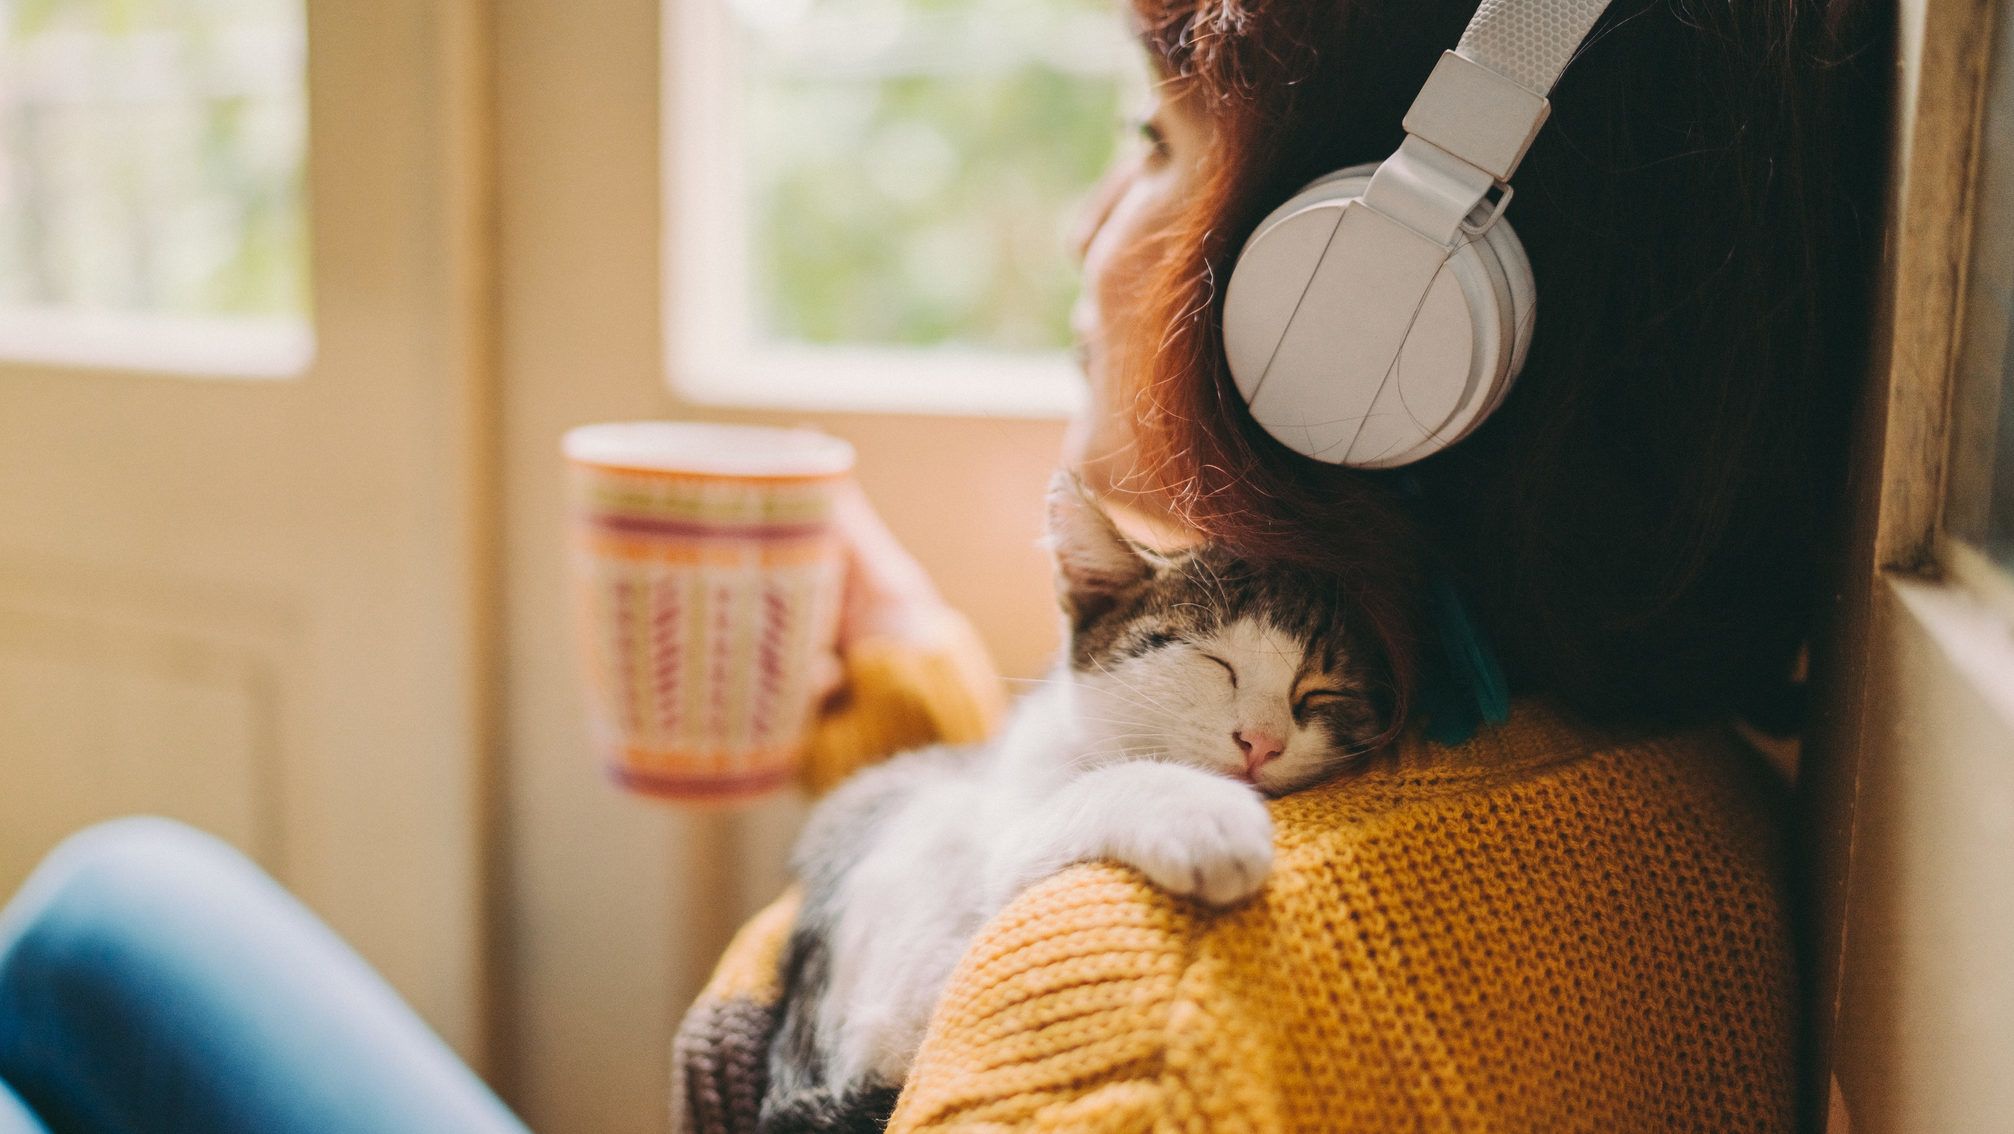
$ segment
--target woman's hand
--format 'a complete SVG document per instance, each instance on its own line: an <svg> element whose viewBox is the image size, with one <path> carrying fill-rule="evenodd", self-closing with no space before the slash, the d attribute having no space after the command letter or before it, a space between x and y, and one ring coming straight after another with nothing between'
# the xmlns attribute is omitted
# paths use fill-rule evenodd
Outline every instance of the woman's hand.
<svg viewBox="0 0 2014 1134"><path fill-rule="evenodd" d="M842 490L833 515L845 556L845 575L837 639L821 686L828 697L843 683L842 659L856 644L869 639L919 639L928 634L946 608L944 602L922 565L899 543L857 484L849 482Z"/></svg>

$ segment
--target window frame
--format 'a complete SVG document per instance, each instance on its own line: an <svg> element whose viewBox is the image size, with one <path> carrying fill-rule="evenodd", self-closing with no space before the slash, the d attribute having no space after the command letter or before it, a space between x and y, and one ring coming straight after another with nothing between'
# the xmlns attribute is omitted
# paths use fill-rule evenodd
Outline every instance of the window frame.
<svg viewBox="0 0 2014 1134"><path fill-rule="evenodd" d="M2014 707L2014 669L2000 670L2001 683L1992 683L1993 670L1958 662L2014 656L2014 570L1994 562L1984 550L1950 529L1952 490L1962 443L1959 399L1966 395L1966 338L1974 311L1973 277L1981 231L1990 94L1996 51L2004 37L2014 36L2014 10L1994 15L1990 10L1977 18L1976 41L1953 53L1953 109L1941 112L1958 123L1940 190L1959 221L1945 230L1941 251L1951 270L1943 287L1929 291L1920 309L1902 312L1930 323L1941 335L1919 343L1925 353L1920 367L1895 366L1889 413L1906 427L1899 431L1891 420L1887 480L1891 499L1882 501L1889 553L1881 564L1885 577L1904 576L1934 585L1927 600L1919 595L1910 610L1946 603L1935 591L1950 591L1949 605L1971 615L1932 626L1955 667L1974 681L1979 696ZM1916 130L1929 132L1934 146L1939 109L1918 104ZM1907 171L1922 184L1934 181L1938 174L1926 161ZM1914 564L1899 551L1910 544L1920 549ZM1949 19L1935 12L1933 28ZM1911 402L1922 417L1910 420ZM1928 194L1940 193L1939 186L1925 185Z"/></svg>
<svg viewBox="0 0 2014 1134"><path fill-rule="evenodd" d="M0 305L0 362L72 370L106 371L165 378L280 380L302 378L311 368L317 348L311 319L288 316L199 316L126 311Z"/></svg>
<svg viewBox="0 0 2014 1134"><path fill-rule="evenodd" d="M302 378L311 370L317 351L313 289L310 283L299 313L221 314L42 303L0 303L0 364L78 372L104 372L146 377L273 380ZM307 190L313 141L309 127L307 38L309 15L300 0L298 76L289 71L289 84L298 83L303 134L299 170L305 263L301 265L305 279L313 275L312 204ZM259 92L255 85L232 89L238 93Z"/></svg>

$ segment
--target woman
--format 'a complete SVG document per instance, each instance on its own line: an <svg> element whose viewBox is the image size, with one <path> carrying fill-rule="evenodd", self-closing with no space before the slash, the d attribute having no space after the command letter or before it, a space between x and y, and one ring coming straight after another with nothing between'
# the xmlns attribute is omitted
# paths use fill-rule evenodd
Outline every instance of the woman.
<svg viewBox="0 0 2014 1134"><path fill-rule="evenodd" d="M1848 65L1858 33L1843 3L1624 3L1611 8L1554 94L1552 116L1517 173L1512 217L1539 281L1539 324L1519 386L1476 435L1398 475L1355 472L1293 455L1253 423L1228 372L1220 330L1230 264L1260 219L1314 177L1394 152L1407 105L1473 10L1466 2L1133 0L1161 97L1142 127L1145 145L1101 186L1084 241L1083 340L1094 405L1071 435L1069 459L1093 485L1167 525L1343 576L1376 623L1397 701L1437 717L1482 715L1461 663L1493 646L1518 702L1508 721L1454 747L1403 736L1390 763L1274 803L1277 859L1256 902L1215 916L1167 899L1116 865L1079 866L1029 890L984 930L944 992L890 1129L1239 1129L1788 1130L1794 1123L1795 980L1783 872L1783 796L1725 736L1729 720L1784 722L1836 513L1851 389L1858 383L1866 238L1857 209L1871 190L1874 114ZM683 1113L693 1131L750 1129L789 899L747 927L684 1025L679 1060ZM880 611L929 609L926 587L884 587ZM911 641L917 659L958 655ZM856 681L886 698L900 683Z"/></svg>
<svg viewBox="0 0 2014 1134"><path fill-rule="evenodd" d="M1092 485L1158 523L1347 577L1375 624L1397 702L1446 704L1451 638L1488 642L1518 699L1510 721L1449 748L1407 732L1388 767L1275 804L1282 856L1263 900L1216 919L1167 899L1116 867L1080 866L1030 891L980 939L950 988L894 1121L898 1128L1135 1129L1161 1118L1270 1130L1417 1127L1787 1129L1791 1120L1793 987L1776 826L1780 816L1717 727L1735 716L1781 721L1834 519L1867 260L1857 207L1871 198L1877 124L1850 64L1863 34L1842 0L1625 0L1610 11L1553 97L1553 116L1519 172L1512 216L1534 263L1543 309L1524 375L1503 409L1474 438L1399 475L1352 472L1295 457L1254 427L1224 369L1220 282L1257 221L1311 177L1393 152L1406 106L1470 14L1474 0L1132 0L1160 94L1138 148L1101 185L1084 235L1085 287L1078 325L1093 396L1066 455ZM519 1130L514 1121L357 962L240 860L175 828L130 825L87 833L52 860L0 921L0 1072L25 1130ZM970 735L988 713L984 666L918 569L863 508L851 520L857 562L843 651L848 679L813 756L822 780L908 744ZM746 1068L729 1036L766 1020L786 903L745 930L687 1025L679 1087L698 1126L730 1125ZM1456 594L1475 633L1451 631L1434 592Z"/></svg>

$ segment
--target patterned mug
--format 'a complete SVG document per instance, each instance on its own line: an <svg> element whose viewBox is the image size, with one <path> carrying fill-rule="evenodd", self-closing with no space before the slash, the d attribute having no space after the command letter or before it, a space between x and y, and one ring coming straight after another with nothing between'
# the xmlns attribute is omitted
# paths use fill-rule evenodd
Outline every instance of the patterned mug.
<svg viewBox="0 0 2014 1134"><path fill-rule="evenodd" d="M793 780L811 717L821 656L835 639L843 558L831 521L837 491L852 469L854 452L846 442L814 431L682 422L635 422L583 426L567 433L563 447L571 472L572 579L584 658L590 729L614 779L637 792L681 800L726 801L761 794Z"/></svg>

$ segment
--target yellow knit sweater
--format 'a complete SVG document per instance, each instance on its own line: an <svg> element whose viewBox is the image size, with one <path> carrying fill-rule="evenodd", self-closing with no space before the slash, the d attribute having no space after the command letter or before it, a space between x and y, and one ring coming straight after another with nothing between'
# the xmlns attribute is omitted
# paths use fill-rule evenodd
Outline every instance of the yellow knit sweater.
<svg viewBox="0 0 2014 1134"><path fill-rule="evenodd" d="M1519 704L1510 722L1454 749L1414 739L1338 781L1274 802L1278 856L1265 890L1252 903L1220 913L1165 895L1126 868L1104 863L1075 867L1025 892L979 935L943 995L890 1130L941 1131L1780 1131L1792 1126L1793 975L1769 783L1733 739L1714 732L1651 739L1601 735L1537 704ZM742 931L680 1036L681 1105L693 1130L732 1128L760 1083L730 1069L733 1047L760 1048L794 901L789 895Z"/></svg>

